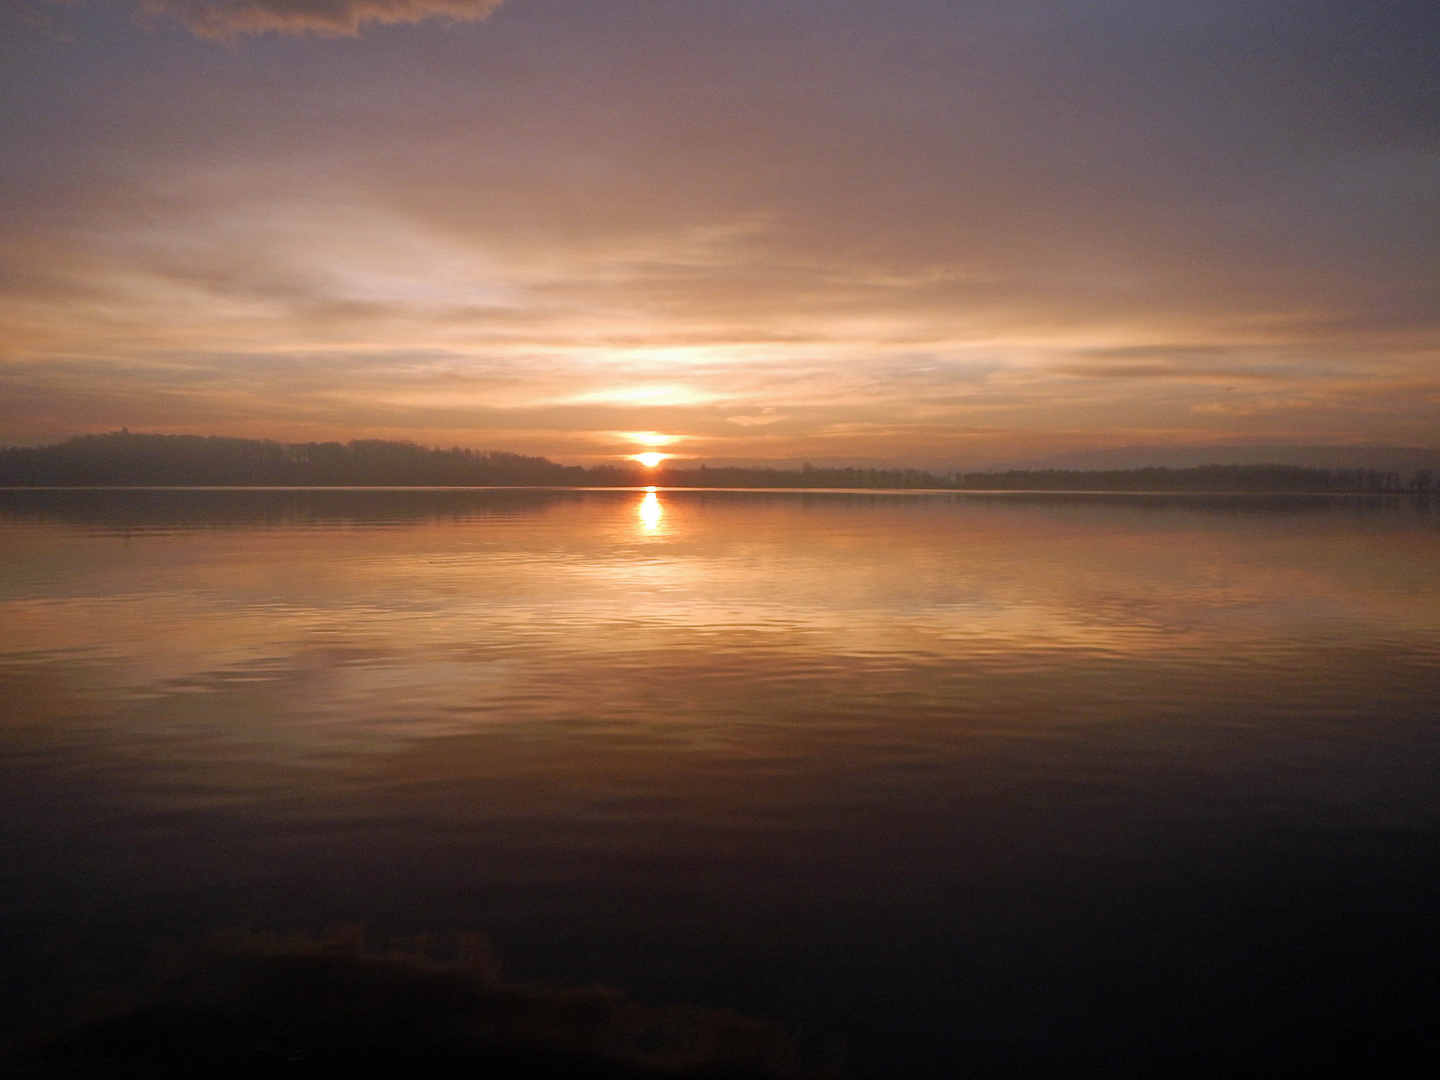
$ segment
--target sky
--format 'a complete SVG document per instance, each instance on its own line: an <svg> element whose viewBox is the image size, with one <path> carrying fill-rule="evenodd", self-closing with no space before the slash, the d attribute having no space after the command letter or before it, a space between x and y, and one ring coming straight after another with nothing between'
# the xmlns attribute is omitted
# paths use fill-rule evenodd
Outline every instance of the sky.
<svg viewBox="0 0 1440 1080"><path fill-rule="evenodd" d="M977 467L1100 448L1383 444L1440 448L1440 7L1431 0L56 0L52 0L6 0L0 20L0 445L118 429L287 439L385 438L531 453L587 464L650 450L684 461L840 463Z"/></svg>

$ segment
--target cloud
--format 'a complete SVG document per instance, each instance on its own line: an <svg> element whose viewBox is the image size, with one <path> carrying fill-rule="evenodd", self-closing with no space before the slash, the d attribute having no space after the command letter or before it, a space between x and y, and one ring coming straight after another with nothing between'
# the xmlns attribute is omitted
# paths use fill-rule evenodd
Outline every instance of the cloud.
<svg viewBox="0 0 1440 1080"><path fill-rule="evenodd" d="M36 87L0 110L0 140L18 147L0 178L0 441L139 426L305 439L373 435L565 456L624 451L605 432L651 430L687 435L686 453L972 465L980 452L940 432L995 426L996 460L1113 441L1276 435L1440 443L1436 403L1399 385L1435 372L1440 264L1433 200L1440 144L1423 140L1421 108L1387 119L1378 144L1334 118L1371 115L1369 89L1347 113L1344 86L1307 97L1365 37L1331 28L1374 19L1384 41L1404 37L1371 7L1316 0L1320 27L1284 0L1205 6L1160 0L1133 26L1134 4L1062 3L1066 18L1036 19L1025 4L857 4L527 4L470 33L373 32L377 22L483 18L499 0L126 0L200 37L190 45L113 32L111 4L52 9L76 31L73 49L37 52ZM228 60L202 42L263 34L368 34L362 61L352 48L280 49ZM1323 392L1334 407L1254 409ZM1380 68L1355 61L1355 87Z"/></svg>
<svg viewBox="0 0 1440 1080"><path fill-rule="evenodd" d="M767 408L757 415L737 415L724 418L725 422L745 427L766 425L783 421L789 418L777 412L772 408Z"/></svg>
<svg viewBox="0 0 1440 1080"><path fill-rule="evenodd" d="M1099 364L1073 363L1055 365L1052 370L1058 374L1080 378L1097 379L1161 379L1203 382L1259 381L1273 379L1274 375L1261 372L1230 368L1224 369L1185 365L1160 363Z"/></svg>
<svg viewBox="0 0 1440 1080"><path fill-rule="evenodd" d="M303 35L311 33L323 36L356 36L370 24L416 23L433 17L462 23L484 19L500 6L503 0L141 0L142 11L151 16L175 19L199 36L224 41L240 35L273 32Z"/></svg>

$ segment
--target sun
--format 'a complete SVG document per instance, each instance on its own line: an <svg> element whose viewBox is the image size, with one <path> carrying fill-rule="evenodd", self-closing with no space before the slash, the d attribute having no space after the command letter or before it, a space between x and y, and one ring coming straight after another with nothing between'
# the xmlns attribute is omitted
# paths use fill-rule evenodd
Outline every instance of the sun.
<svg viewBox="0 0 1440 1080"><path fill-rule="evenodd" d="M653 468L657 466L669 456L665 454L656 452L647 452L633 455L632 456L633 460L637 461L649 468Z"/></svg>

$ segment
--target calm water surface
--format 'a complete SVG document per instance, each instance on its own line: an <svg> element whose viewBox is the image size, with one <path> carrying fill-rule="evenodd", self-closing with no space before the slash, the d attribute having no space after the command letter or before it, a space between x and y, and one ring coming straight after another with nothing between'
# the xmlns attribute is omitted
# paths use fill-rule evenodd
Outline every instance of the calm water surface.
<svg viewBox="0 0 1440 1080"><path fill-rule="evenodd" d="M1440 957L1440 509L1414 499L583 491L0 492L0 918L10 1025L37 1004L114 980L158 942L235 926L306 927L355 918L387 931L478 930L490 935L510 978L616 985L643 999L723 1006L784 1022L815 1046L841 1046L854 1076L1055 1075L1225 1069L1316 1053L1336 1040L1401 1039L1433 1014Z"/></svg>

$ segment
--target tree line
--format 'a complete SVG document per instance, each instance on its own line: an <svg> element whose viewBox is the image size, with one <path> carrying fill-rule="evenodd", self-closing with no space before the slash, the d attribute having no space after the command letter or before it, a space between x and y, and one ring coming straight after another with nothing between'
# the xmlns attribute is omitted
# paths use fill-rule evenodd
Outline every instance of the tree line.
<svg viewBox="0 0 1440 1080"><path fill-rule="evenodd" d="M1440 491L1440 485L1428 469L1403 478L1399 472L1356 469L1324 469L1268 464L1110 470L1024 470L938 473L917 469L831 468L806 465L799 469L671 466L650 470L634 465L565 466L544 458L505 452L427 448L411 442L376 440L294 443L213 436L143 434L122 432L79 436L49 446L0 448L0 486L112 487L121 486L655 486L728 488L835 488L1066 491L1285 492L1295 493Z"/></svg>
<svg viewBox="0 0 1440 1080"><path fill-rule="evenodd" d="M548 486L588 484L587 469L511 453L427 448L414 443L377 440L295 443L211 436L137 434L122 432L79 436L54 445L0 449L0 486Z"/></svg>

